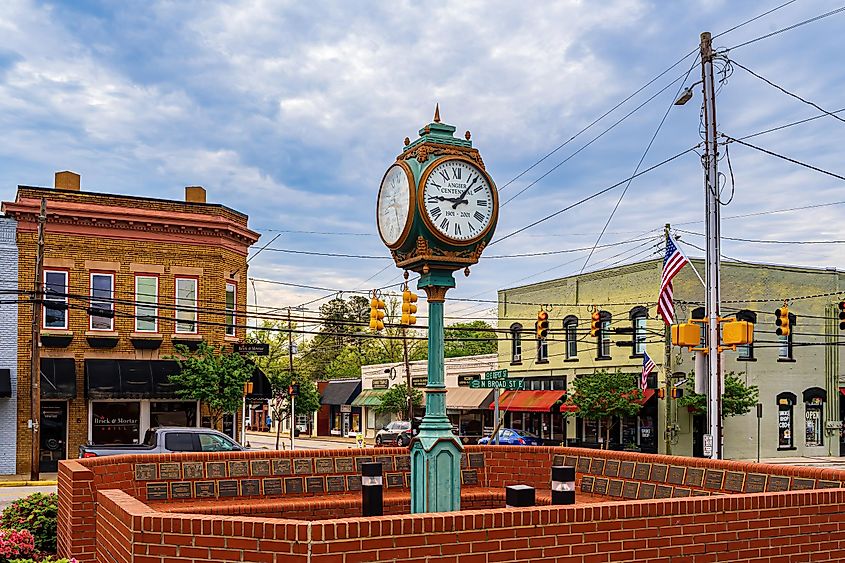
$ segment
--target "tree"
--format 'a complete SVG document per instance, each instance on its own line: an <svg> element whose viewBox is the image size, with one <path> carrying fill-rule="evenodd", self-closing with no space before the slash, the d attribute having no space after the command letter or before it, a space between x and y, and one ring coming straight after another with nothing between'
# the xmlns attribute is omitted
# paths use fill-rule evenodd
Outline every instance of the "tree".
<svg viewBox="0 0 845 563"><path fill-rule="evenodd" d="M170 356L179 363L180 373L169 376L169 381L177 386L177 395L182 398L200 401L208 411L213 427L218 428L224 414L230 412L236 412L241 406L244 394L244 385L252 375L254 367L247 359L238 354L225 352L223 347L217 348L202 341L196 351L190 351L186 345L175 345L178 356Z"/></svg>
<svg viewBox="0 0 845 563"><path fill-rule="evenodd" d="M498 345L497 338L490 325L484 321L478 320L473 322L463 323L456 323L449 326L445 332L446 340L444 347L446 357L448 358L497 353Z"/></svg>
<svg viewBox="0 0 845 563"><path fill-rule="evenodd" d="M579 375L572 383L571 402L578 407L578 415L587 419L603 421L605 431L604 450L609 447L611 426L614 418L637 415L641 408L639 401L642 397L642 392L636 384L634 376L630 373L599 371L589 374Z"/></svg>
<svg viewBox="0 0 845 563"><path fill-rule="evenodd" d="M399 420L404 420L408 409L408 405L409 397L414 408L422 407L422 394L420 390L412 387L409 389L406 384L402 383L391 387L380 397L381 401L375 408L376 413L381 414L390 414L395 415Z"/></svg>
<svg viewBox="0 0 845 563"><path fill-rule="evenodd" d="M273 418L277 425L276 440L276 449L279 449L281 422L290 419L290 399L289 388L295 381L299 386L299 394L295 396L294 407L295 416L310 415L320 408L320 396L316 386L313 381L306 377L299 378L288 370L272 369L267 373L271 388L271 392L274 398L271 402L271 410ZM292 428L295 424L295 419L291 423Z"/></svg>
<svg viewBox="0 0 845 563"><path fill-rule="evenodd" d="M725 387L722 399L722 418L745 415L758 403L759 390L756 385L747 386L735 372L729 372L725 377ZM678 405L686 407L695 414L707 414L707 399L705 394L699 394L691 389L685 389L684 396L678 399ZM694 379L694 374L689 377Z"/></svg>

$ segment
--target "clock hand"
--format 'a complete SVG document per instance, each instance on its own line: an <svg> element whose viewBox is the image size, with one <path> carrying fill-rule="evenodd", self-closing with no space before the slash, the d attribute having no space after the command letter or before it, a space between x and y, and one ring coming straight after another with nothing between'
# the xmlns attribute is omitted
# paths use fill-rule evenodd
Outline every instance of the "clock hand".
<svg viewBox="0 0 845 563"><path fill-rule="evenodd" d="M476 176L469 184L463 192L457 199L453 204L453 209L456 209L460 203L468 203L468 200L464 199L474 184L478 180L479 176Z"/></svg>

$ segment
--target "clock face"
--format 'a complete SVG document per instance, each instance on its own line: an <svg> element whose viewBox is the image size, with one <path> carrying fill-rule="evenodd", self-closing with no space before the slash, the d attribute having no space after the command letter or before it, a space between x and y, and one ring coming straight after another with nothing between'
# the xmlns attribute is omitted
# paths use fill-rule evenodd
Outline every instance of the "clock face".
<svg viewBox="0 0 845 563"><path fill-rule="evenodd" d="M410 220L411 187L408 173L400 164L394 164L387 171L382 181L377 204L377 221L380 234L384 242L389 246L395 245L399 241L406 229Z"/></svg>
<svg viewBox="0 0 845 563"><path fill-rule="evenodd" d="M450 159L434 166L427 175L423 190L423 203L426 216L433 227L443 236L456 241L466 241L474 239L481 235L490 224L493 217L496 201L487 175L474 165L462 160Z"/></svg>

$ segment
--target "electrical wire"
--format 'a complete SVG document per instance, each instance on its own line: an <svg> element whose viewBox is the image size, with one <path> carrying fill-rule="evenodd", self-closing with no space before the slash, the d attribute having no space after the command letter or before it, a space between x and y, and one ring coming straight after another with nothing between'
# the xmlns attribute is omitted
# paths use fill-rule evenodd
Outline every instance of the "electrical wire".
<svg viewBox="0 0 845 563"><path fill-rule="evenodd" d="M833 244L845 244L845 240L808 241L806 240L775 240L753 239L735 237L721 236L720 239L742 242L752 243L775 244L806 245ZM678 232L691 235L704 237L706 234L680 229L672 229Z"/></svg>
<svg viewBox="0 0 845 563"><path fill-rule="evenodd" d="M845 11L845 6L829 11L819 15L796 23L791 25L738 44L727 49L727 51L732 51L772 37L797 28L807 24L815 22L833 15L835 15Z"/></svg>
<svg viewBox="0 0 845 563"><path fill-rule="evenodd" d="M721 136L725 138L730 142L735 142L748 147L778 158L835 178L845 181L845 176L814 166L780 154L776 153L772 151L752 144L745 141L722 134Z"/></svg>

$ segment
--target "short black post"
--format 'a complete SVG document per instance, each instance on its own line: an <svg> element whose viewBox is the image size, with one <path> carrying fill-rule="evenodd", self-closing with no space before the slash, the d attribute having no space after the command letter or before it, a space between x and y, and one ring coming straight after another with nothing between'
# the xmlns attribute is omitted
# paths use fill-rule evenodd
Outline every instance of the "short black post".
<svg viewBox="0 0 845 563"><path fill-rule="evenodd" d="M575 479L576 471L575 467L569 466L551 466L551 501L552 505L568 505L575 504Z"/></svg>
<svg viewBox="0 0 845 563"><path fill-rule="evenodd" d="M383 481L382 472L383 468L382 463L371 462L362 464L361 491L362 489L362 516L383 516Z"/></svg>
<svg viewBox="0 0 845 563"><path fill-rule="evenodd" d="M535 505L535 488L524 484L522 485L511 485L506 487L506 507L529 507Z"/></svg>

